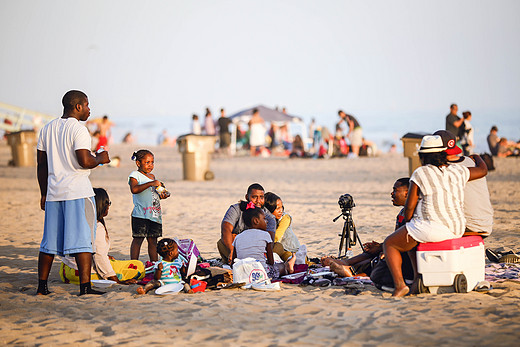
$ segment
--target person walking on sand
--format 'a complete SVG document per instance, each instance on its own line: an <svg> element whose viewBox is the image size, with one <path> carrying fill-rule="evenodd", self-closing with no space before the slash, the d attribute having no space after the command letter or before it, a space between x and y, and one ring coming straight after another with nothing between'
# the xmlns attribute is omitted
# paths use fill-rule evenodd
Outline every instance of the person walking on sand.
<svg viewBox="0 0 520 347"><path fill-rule="evenodd" d="M93 189L89 179L90 170L101 164L110 163L108 152L104 151L93 155L91 151L91 137L86 127L79 121L86 121L90 115L88 97L82 91L72 90L63 95L62 103L64 108L63 116L48 123L40 132L37 147L37 176L41 194L40 206L45 212L44 230L38 260L38 285L37 294L42 295L50 294L47 283L55 255L74 255L78 267L80 282L80 295L89 294L104 294L91 288L91 267L94 248L96 225L96 213Z"/></svg>

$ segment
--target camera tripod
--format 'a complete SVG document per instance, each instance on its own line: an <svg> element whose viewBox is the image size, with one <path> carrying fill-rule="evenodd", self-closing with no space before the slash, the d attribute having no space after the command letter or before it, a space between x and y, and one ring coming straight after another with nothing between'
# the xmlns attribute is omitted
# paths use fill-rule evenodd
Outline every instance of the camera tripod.
<svg viewBox="0 0 520 347"><path fill-rule="evenodd" d="M352 216L352 209L344 209L340 215L333 219L333 222L336 222L343 215L344 223L342 233L340 234L341 238L339 248L338 258L347 258L350 256L348 251L358 242L363 252L363 245L361 240L356 230L354 222Z"/></svg>

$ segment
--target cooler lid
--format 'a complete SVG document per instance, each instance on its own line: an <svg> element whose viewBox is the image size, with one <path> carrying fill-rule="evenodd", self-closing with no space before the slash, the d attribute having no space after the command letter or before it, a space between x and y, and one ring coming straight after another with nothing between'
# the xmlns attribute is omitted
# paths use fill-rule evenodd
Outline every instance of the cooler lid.
<svg viewBox="0 0 520 347"><path fill-rule="evenodd" d="M479 246L481 244L483 244L483 240L481 236L467 236L464 237L442 241L441 242L421 243L419 244L417 250L420 251L434 251L453 250L457 250L463 248L467 248Z"/></svg>

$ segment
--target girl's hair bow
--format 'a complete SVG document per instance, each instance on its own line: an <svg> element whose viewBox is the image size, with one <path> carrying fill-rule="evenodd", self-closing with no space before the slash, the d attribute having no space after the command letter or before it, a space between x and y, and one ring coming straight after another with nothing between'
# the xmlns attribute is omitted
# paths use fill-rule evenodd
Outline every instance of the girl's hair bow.
<svg viewBox="0 0 520 347"><path fill-rule="evenodd" d="M251 208L255 209L253 208L256 208L256 205L252 202L249 202L246 206L246 210Z"/></svg>

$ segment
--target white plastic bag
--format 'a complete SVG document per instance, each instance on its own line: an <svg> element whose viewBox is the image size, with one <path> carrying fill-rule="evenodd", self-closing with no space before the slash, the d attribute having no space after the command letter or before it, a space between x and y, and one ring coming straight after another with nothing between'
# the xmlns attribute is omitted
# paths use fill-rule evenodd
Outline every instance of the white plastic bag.
<svg viewBox="0 0 520 347"><path fill-rule="evenodd" d="M235 259L233 266L233 283L244 283L249 284L254 283L263 282L269 279L267 275L266 271L260 261L253 258L246 258L242 259Z"/></svg>
<svg viewBox="0 0 520 347"><path fill-rule="evenodd" d="M295 264L306 264L306 262L307 250L306 245L300 245L299 249L298 250L295 254L296 258Z"/></svg>

